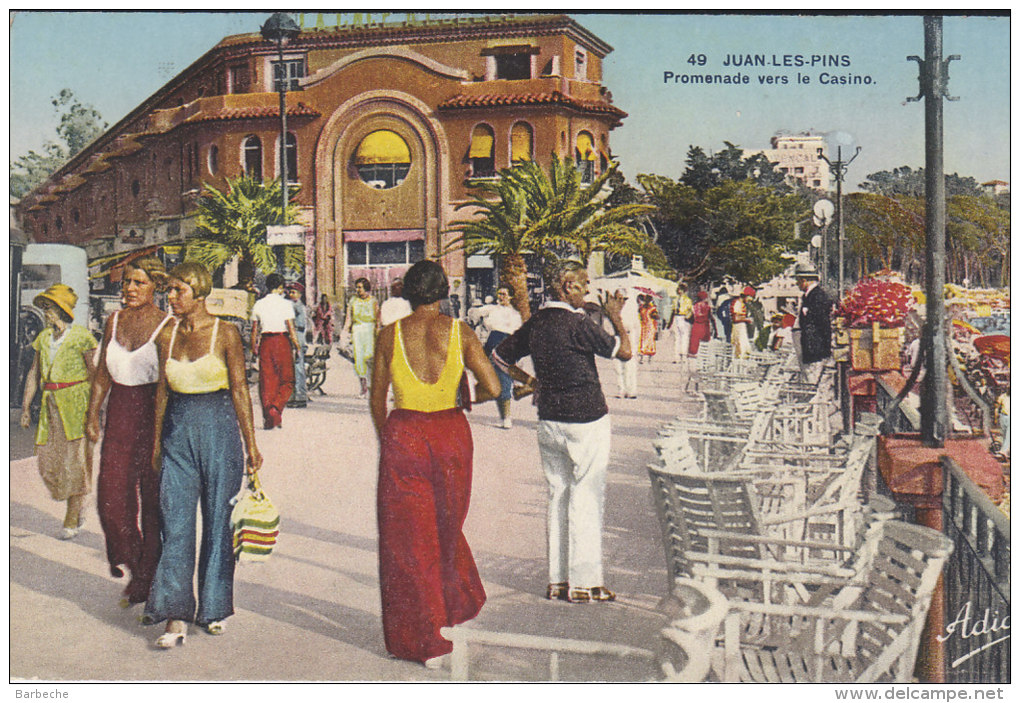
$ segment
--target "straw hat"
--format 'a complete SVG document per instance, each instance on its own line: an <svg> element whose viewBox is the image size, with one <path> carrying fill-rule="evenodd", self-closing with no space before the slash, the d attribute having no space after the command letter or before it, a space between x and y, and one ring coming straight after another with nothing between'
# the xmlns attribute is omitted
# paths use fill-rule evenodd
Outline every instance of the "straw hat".
<svg viewBox="0 0 1020 703"><path fill-rule="evenodd" d="M40 300L45 299L56 305L73 319L74 315L73 310L78 298L77 294L68 285L61 283L57 283L52 285L34 298L33 302L36 306L41 307Z"/></svg>

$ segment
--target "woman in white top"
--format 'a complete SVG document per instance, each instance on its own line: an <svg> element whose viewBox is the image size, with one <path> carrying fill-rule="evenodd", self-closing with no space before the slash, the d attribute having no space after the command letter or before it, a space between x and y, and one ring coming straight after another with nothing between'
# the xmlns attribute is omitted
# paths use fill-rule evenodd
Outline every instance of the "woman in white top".
<svg viewBox="0 0 1020 703"><path fill-rule="evenodd" d="M100 433L100 414L105 399L109 396L98 480L97 507L106 542L106 550L112 576L122 577L126 566L131 577L121 600L122 608L146 601L160 553L159 477L150 469L153 446L156 383L159 375L155 337L171 317L155 305L154 293L167 279L163 264L156 258L146 257L126 266L122 283L122 309L108 318L102 342L98 367L93 383L86 424L86 433L91 441L97 441Z"/></svg>
<svg viewBox="0 0 1020 703"><path fill-rule="evenodd" d="M491 355L497 345L522 326L522 319L520 314L512 305L513 289L508 285L502 285L497 292L497 305L487 307L482 322L489 331L484 348L486 355ZM497 399L497 404L502 428L509 429L513 426L510 417L510 404L512 397L512 378L496 366L496 370L500 380L501 392Z"/></svg>

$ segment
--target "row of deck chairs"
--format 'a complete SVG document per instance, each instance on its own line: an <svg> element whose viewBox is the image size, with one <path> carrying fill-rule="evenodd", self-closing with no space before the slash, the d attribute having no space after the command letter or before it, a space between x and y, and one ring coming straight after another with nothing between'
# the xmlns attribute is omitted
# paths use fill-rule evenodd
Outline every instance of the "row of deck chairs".
<svg viewBox="0 0 1020 703"><path fill-rule="evenodd" d="M800 380L793 355L767 354L728 362L722 352L712 353L698 368L697 388L704 398L704 412L695 418L680 417L665 425L654 442L656 460L648 469L663 536L669 579L669 600L716 605L698 614L696 628L704 641L711 642L707 679L728 682L847 682L910 681L922 629L935 584L953 544L939 532L897 520L892 502L880 496L864 497L861 480L873 456L880 418L866 416L849 436L841 436L830 421L835 409L831 369L813 385ZM672 624L679 631L689 630L681 618Z"/></svg>

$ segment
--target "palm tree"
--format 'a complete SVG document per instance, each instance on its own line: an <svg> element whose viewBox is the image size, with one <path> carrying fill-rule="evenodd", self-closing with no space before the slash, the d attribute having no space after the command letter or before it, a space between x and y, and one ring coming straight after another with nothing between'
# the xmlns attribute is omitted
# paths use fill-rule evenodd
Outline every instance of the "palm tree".
<svg viewBox="0 0 1020 703"><path fill-rule="evenodd" d="M266 274L277 270L278 263L276 254L266 242L266 226L283 224L285 220L281 206L282 188L279 180L264 182L248 176L242 176L236 179L227 179L228 189L224 192L204 183L205 192L197 204L197 233L187 241L185 259L203 264L211 271L217 270L236 256L240 258L238 267L239 283L246 288L253 280L256 269ZM284 268L301 271L304 265L303 247L287 246L283 248ZM288 205L286 221L293 222L295 211L294 205ZM290 197L296 195L296 188L290 185Z"/></svg>
<svg viewBox="0 0 1020 703"><path fill-rule="evenodd" d="M615 163L590 185L582 185L580 172L570 159L561 159L554 154L548 172L530 160L501 171L498 180L477 181L473 186L479 194L457 208L475 208L476 219L454 221L450 229L461 234L447 246L447 251L463 247L469 254L482 253L499 257L500 278L514 287L513 304L525 320L530 316L527 291L527 268L523 255L532 253L555 259L562 254L577 254L586 265L593 251L629 254L638 253L648 242L647 234L629 223L652 210L653 206L641 204L607 205L604 186L618 167Z"/></svg>

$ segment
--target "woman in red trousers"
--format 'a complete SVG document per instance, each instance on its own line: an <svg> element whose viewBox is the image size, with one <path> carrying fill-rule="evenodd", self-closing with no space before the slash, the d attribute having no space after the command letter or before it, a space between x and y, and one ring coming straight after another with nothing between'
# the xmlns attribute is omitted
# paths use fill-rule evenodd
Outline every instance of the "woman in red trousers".
<svg viewBox="0 0 1020 703"><path fill-rule="evenodd" d="M472 555L462 531L470 500L473 444L470 429L456 395L466 366L492 398L500 394L500 382L476 336L465 323L439 313L439 304L449 293L447 277L438 263L426 260L414 264L404 278L404 294L413 308L411 315L383 329L376 345L370 404L374 424L380 440L378 499L379 555L383 626L386 650L396 657L421 662L430 668L440 668L453 645L439 634L440 628L461 623L477 616L486 598ZM387 397L392 383L396 408L387 414Z"/></svg>
<svg viewBox="0 0 1020 703"><path fill-rule="evenodd" d="M98 513L106 540L106 549L112 575L122 577L125 566L132 575L121 600L122 607L146 601L161 549L158 477L151 469L154 432L154 412L158 362L155 337L171 317L155 305L154 294L166 281L165 267L157 258L144 258L127 265L122 278L122 309L108 318L102 342L98 367L93 382L86 423L86 435L93 443L99 439L101 407L109 395L99 469L97 500Z"/></svg>

